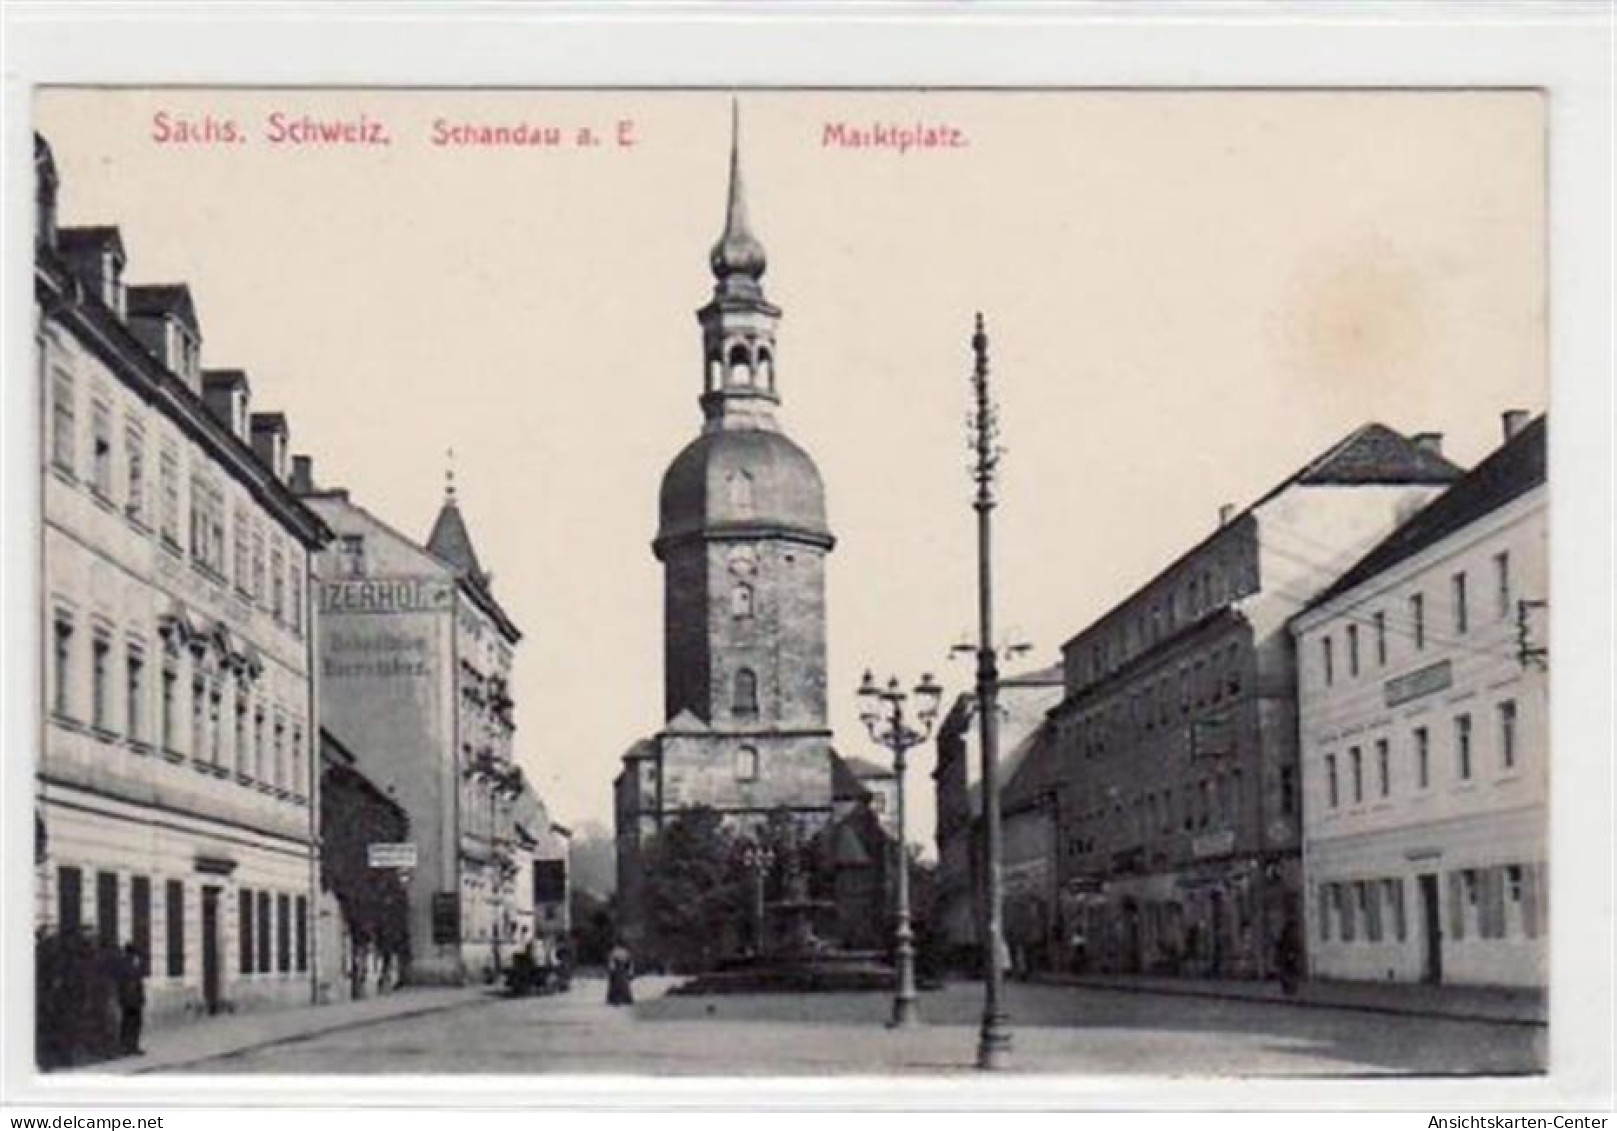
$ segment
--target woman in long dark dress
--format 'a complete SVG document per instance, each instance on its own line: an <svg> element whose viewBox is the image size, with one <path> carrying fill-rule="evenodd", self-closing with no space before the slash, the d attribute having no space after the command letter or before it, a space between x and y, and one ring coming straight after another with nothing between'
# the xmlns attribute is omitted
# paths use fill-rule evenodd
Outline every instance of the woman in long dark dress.
<svg viewBox="0 0 1617 1131"><path fill-rule="evenodd" d="M633 967L632 958L628 950L620 943L610 952L608 960L608 986L607 1001L609 1005L628 1005L633 1003L632 989Z"/></svg>

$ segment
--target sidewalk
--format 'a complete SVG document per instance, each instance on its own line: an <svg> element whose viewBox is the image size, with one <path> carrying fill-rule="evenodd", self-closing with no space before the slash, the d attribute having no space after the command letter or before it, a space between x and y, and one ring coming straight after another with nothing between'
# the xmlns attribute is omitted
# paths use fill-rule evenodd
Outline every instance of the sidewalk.
<svg viewBox="0 0 1617 1131"><path fill-rule="evenodd" d="M492 1000L497 993L489 986L405 989L374 998L334 1004L263 1010L198 1019L176 1018L148 1030L143 1036L144 1055L82 1066L71 1071L82 1074L142 1074L172 1070L193 1062L393 1019L440 1012Z"/></svg>
<svg viewBox="0 0 1617 1131"><path fill-rule="evenodd" d="M1370 1012L1545 1026L1548 1017L1547 996L1544 990L1389 982L1303 981L1296 997L1285 997L1276 981L1098 974L1075 975L1051 973L1035 975L1033 981L1128 992L1270 1002L1278 1005L1343 1009Z"/></svg>

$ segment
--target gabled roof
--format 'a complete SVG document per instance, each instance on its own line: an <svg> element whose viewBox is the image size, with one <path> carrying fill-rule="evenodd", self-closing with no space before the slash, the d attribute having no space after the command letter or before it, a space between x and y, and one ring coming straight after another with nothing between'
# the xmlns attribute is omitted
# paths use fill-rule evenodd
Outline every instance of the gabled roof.
<svg viewBox="0 0 1617 1131"><path fill-rule="evenodd" d="M1045 667L1002 677L999 682L999 687L1040 686L1050 686L1063 684L1064 673L1062 665L1059 661Z"/></svg>
<svg viewBox="0 0 1617 1131"><path fill-rule="evenodd" d="M1356 429L1270 489L1228 521L1206 535L1068 639L1064 649L1098 628L1131 602L1170 575L1235 526L1294 486L1401 484L1451 484L1463 474L1463 469L1435 451L1428 450L1390 427L1372 421Z"/></svg>
<svg viewBox="0 0 1617 1131"><path fill-rule="evenodd" d="M665 723L664 731L670 733L705 733L711 730L710 725L699 717L689 708L684 708Z"/></svg>
<svg viewBox="0 0 1617 1131"><path fill-rule="evenodd" d="M1372 422L1360 427L1300 469L1261 499L1260 504L1291 485L1444 483L1453 481L1462 470L1439 453L1423 446L1383 424Z"/></svg>
<svg viewBox="0 0 1617 1131"><path fill-rule="evenodd" d="M182 284L151 284L128 287L126 293L126 309L129 316L174 316L195 333L199 333L199 325L189 286Z"/></svg>
<svg viewBox="0 0 1617 1131"><path fill-rule="evenodd" d="M1542 414L1363 556L1307 607L1314 608L1351 589L1547 481L1547 418Z"/></svg>
<svg viewBox="0 0 1617 1131"><path fill-rule="evenodd" d="M868 760L854 756L842 758L845 764L855 777L862 780L869 778L887 778L895 776L894 771L891 766L882 765Z"/></svg>
<svg viewBox="0 0 1617 1131"><path fill-rule="evenodd" d="M832 796L834 801L865 801L871 796L870 791L864 786L851 766L849 761L833 750L830 754L832 773Z"/></svg>

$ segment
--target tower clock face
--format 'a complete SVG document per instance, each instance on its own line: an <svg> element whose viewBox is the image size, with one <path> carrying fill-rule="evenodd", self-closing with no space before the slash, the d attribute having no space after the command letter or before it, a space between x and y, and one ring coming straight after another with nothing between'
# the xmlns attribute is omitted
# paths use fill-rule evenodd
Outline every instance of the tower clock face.
<svg viewBox="0 0 1617 1131"><path fill-rule="evenodd" d="M752 548L744 546L737 546L729 551L727 558L727 564L730 571L737 576L748 576L756 571L756 557Z"/></svg>

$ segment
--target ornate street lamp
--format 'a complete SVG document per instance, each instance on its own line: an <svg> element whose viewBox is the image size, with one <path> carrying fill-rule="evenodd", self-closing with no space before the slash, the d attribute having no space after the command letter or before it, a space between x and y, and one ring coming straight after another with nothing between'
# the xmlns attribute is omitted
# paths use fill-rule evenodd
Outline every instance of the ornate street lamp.
<svg viewBox="0 0 1617 1131"><path fill-rule="evenodd" d="M774 849L760 842L749 841L742 850L742 864L753 874L753 906L755 931L754 942L755 955L761 957L764 951L765 911L764 901L766 877L774 865L775 857Z"/></svg>
<svg viewBox="0 0 1617 1131"><path fill-rule="evenodd" d="M858 693L861 703L860 717L875 742L893 751L896 782L896 831L898 866L896 889L896 986L891 1027L909 1027L917 1021L913 936L910 911L905 792L906 751L928 740L938 714L942 689L928 672L909 694L902 690L896 677L889 680L885 688L879 688L871 671L866 671ZM915 727L906 718L905 704L911 694L915 695Z"/></svg>

